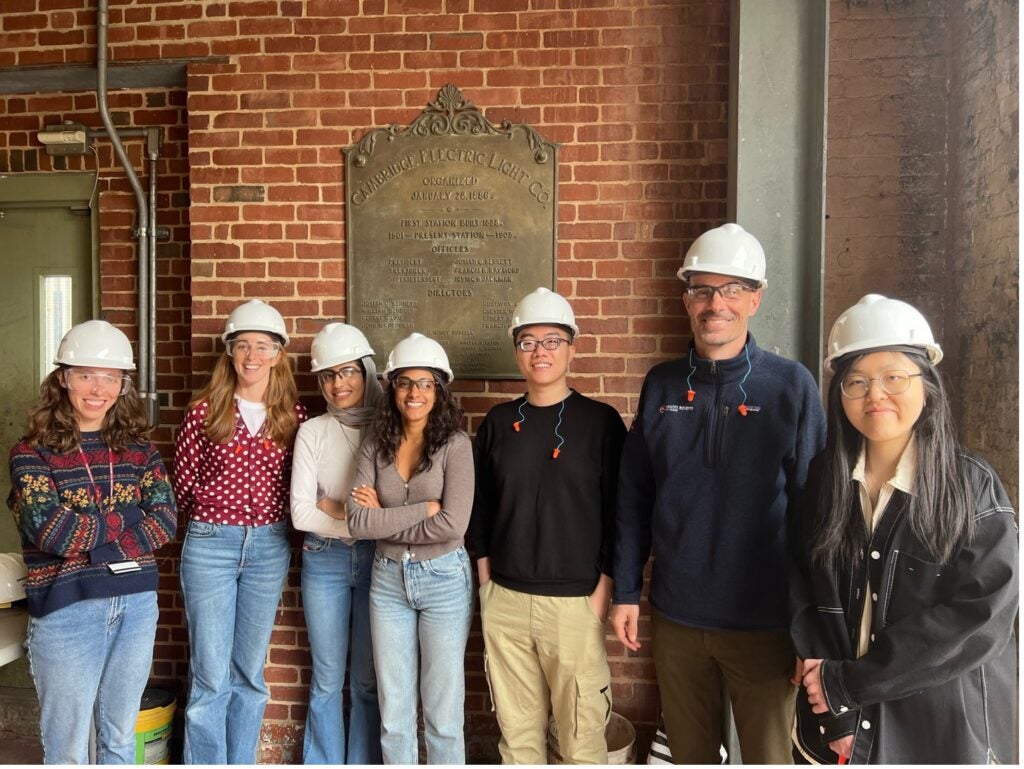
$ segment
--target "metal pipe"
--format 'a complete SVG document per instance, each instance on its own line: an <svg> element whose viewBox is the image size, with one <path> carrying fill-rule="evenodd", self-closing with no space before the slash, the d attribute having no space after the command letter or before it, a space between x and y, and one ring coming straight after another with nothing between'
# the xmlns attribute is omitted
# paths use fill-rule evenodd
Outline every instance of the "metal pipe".
<svg viewBox="0 0 1024 769"><path fill-rule="evenodd" d="M157 411L156 393L150 389L151 348L150 329L147 320L149 316L149 297L150 269L149 249L150 220L145 193L112 120L107 99L107 54L109 19L109 0L98 0L97 19L97 103L101 119L114 148L115 153L124 169L136 198L138 227L135 233L138 245L138 307L139 365L138 370L139 394L150 420L154 424Z"/></svg>
<svg viewBox="0 0 1024 769"><path fill-rule="evenodd" d="M156 396L157 392L156 373L157 346L156 315L157 270L156 265L157 241L156 211L157 205L157 189L158 129L152 128L147 136L146 146L149 159L149 219L151 223L149 230L148 268L149 280L145 287L148 301L148 315L146 319L150 347L149 351L147 392L152 396L151 424L155 425L159 406ZM138 290L143 291L141 283Z"/></svg>
<svg viewBox="0 0 1024 769"><path fill-rule="evenodd" d="M118 130L118 134L122 137L139 137L148 135L149 128L139 128L123 127ZM108 131L104 128L86 128L86 135L91 138L108 137Z"/></svg>

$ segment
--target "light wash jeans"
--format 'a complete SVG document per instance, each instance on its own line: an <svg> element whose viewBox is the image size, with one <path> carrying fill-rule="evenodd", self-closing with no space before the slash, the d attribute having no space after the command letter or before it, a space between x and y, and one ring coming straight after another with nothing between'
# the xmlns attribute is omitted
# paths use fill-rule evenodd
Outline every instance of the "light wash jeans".
<svg viewBox="0 0 1024 769"><path fill-rule="evenodd" d="M264 708L270 694L264 680L265 660L289 562L289 541L286 521L255 527L190 521L181 554L180 577L190 641L189 695L185 715L184 763L193 764L255 764Z"/></svg>
<svg viewBox="0 0 1024 769"><path fill-rule="evenodd" d="M407 556L400 562L375 555L370 597L371 625L381 707L383 757L386 764L417 764L419 755L417 732L417 692L422 703L428 764L464 764L464 657L473 609L473 593L469 559L463 547L433 559L413 563Z"/></svg>
<svg viewBox="0 0 1024 769"><path fill-rule="evenodd" d="M369 612L369 592L375 546L373 541L359 541L350 546L341 541L307 533L303 544L301 590L313 666L303 746L303 764L381 764L380 717L372 652ZM343 690L350 645L351 659L349 672L351 705L346 751L346 731L343 713Z"/></svg>
<svg viewBox="0 0 1024 769"><path fill-rule="evenodd" d="M30 618L27 639L30 669L40 701L40 731L45 764L89 764L90 734L94 722L96 729L96 762L102 764L134 764L136 743L135 728L143 693L150 672L158 613L156 592L149 591L128 595L82 600L39 618Z"/></svg>

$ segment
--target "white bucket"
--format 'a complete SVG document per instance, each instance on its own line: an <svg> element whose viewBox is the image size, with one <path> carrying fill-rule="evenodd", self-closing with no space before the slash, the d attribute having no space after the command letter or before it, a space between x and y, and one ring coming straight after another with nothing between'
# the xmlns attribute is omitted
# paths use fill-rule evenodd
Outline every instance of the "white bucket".
<svg viewBox="0 0 1024 769"><path fill-rule="evenodd" d="M632 724L624 717L617 713L612 712L605 730L605 737L608 749L608 765L615 765L634 764L636 759L635 748L636 731ZM549 764L564 764L559 748L556 723L553 717L549 721L548 734Z"/></svg>

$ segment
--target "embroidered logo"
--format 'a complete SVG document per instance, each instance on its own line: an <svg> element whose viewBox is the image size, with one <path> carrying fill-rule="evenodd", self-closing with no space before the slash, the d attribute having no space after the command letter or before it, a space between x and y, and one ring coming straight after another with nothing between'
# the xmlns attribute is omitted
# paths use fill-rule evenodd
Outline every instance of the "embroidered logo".
<svg viewBox="0 0 1024 769"><path fill-rule="evenodd" d="M664 404L659 407L659 413L665 413L688 412L694 410L694 406L686 404L682 405L678 404Z"/></svg>

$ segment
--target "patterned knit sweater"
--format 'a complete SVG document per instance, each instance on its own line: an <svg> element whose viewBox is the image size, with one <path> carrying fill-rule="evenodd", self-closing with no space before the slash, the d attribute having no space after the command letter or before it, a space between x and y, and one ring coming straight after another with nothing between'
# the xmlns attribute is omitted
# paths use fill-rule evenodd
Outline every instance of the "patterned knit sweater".
<svg viewBox="0 0 1024 769"><path fill-rule="evenodd" d="M59 454L21 441L10 452L11 491L8 501L20 532L28 574L26 589L29 613L37 618L79 601L156 590L158 574L153 552L175 538L177 515L173 494L162 459L152 443L131 445L121 452L111 452L98 431L82 433L82 449ZM134 559L142 570L119 574L112 573L106 564Z"/></svg>

